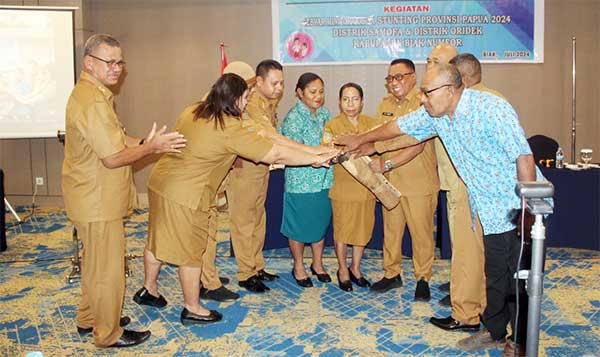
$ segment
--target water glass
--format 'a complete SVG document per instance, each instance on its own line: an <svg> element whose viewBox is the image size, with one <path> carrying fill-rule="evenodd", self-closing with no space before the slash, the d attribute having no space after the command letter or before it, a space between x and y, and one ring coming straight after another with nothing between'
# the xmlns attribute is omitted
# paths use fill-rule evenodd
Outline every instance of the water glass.
<svg viewBox="0 0 600 357"><path fill-rule="evenodd" d="M592 159L592 155L593 151L592 149L581 149L580 152L580 156L581 160L583 163L583 168L585 169L589 168L589 163L590 163Z"/></svg>

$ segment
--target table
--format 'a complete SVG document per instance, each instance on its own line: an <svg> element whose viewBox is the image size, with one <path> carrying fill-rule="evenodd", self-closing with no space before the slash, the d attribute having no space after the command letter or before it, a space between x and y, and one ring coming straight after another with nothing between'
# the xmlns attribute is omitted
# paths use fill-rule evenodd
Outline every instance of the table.
<svg viewBox="0 0 600 357"><path fill-rule="evenodd" d="M282 216L284 181L284 170L273 170L270 174L269 184L265 206L266 206L267 221L266 234L264 249L289 248L287 238L280 233L280 229ZM446 209L445 193L440 193L440 200L444 203L438 206L438 227L438 231L435 237L441 249L441 255L445 260L451 256L449 236L445 215ZM382 209L381 204L377 203L375 211L375 225L372 238L366 248L382 250L383 242L383 238ZM403 240L402 251L405 256L412 257L412 248L410 234L406 228ZM325 246L333 246L333 233L331 224L325 237ZM440 206L442 206L442 210L440 213Z"/></svg>
<svg viewBox="0 0 600 357"><path fill-rule="evenodd" d="M600 169L592 169L577 171L566 169L542 168L542 174L555 185L554 205L554 214L549 217L546 232L546 245L552 247L565 247L600 250Z"/></svg>
<svg viewBox="0 0 600 357"><path fill-rule="evenodd" d="M600 250L600 169L595 169L576 171L565 169L542 169L542 173L555 187L555 194L554 199L555 207L554 214L549 217L546 229L546 245L550 247L565 247L585 249ZM287 239L279 232L282 216L283 188L284 170L273 170L270 175L270 179L266 202L267 222L265 249L288 248ZM436 217L436 232L434 236L442 258L447 259L451 257L451 248L447 217L446 198L445 192L440 192ZM377 203L375 215L375 226L372 239L366 247L374 249L382 249L383 241L383 231L381 205ZM402 251L405 256L412 256L410 235L407 228L404 235ZM334 244L331 225L325 237L325 245L330 246Z"/></svg>

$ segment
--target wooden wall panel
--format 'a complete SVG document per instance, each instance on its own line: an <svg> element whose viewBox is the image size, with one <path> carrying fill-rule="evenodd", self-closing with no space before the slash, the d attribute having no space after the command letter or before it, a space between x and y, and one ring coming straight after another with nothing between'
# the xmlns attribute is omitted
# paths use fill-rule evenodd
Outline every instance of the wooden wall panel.
<svg viewBox="0 0 600 357"><path fill-rule="evenodd" d="M30 141L21 139L7 139L5 140L0 140L0 166L3 170L5 175L5 193L7 196L11 194L28 195L32 193L31 177L32 173L31 162Z"/></svg>

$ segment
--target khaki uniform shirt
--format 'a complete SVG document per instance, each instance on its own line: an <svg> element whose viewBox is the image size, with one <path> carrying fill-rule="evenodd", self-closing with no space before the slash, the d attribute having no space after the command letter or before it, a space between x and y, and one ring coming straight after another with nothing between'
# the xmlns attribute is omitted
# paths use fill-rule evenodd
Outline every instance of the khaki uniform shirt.
<svg viewBox="0 0 600 357"><path fill-rule="evenodd" d="M245 127L252 127L257 131L264 130L273 133L277 132L274 125L275 121L275 116L277 101L270 100L263 95L259 90L255 90L250 99L243 114L243 118L242 125ZM254 163L251 161L240 158L240 160L236 162L236 167L241 164L242 167L260 167L264 169L264 171L268 171L269 165L261 163Z"/></svg>
<svg viewBox="0 0 600 357"><path fill-rule="evenodd" d="M62 171L62 188L68 217L74 221L85 222L108 221L123 218L136 203L136 196L131 165L108 170L101 160L126 149L126 138L123 126L114 110L113 93L90 74L82 72L79 79L68 100L66 112L66 133L65 154Z"/></svg>
<svg viewBox="0 0 600 357"><path fill-rule="evenodd" d="M172 153L163 155L154 168L149 179L148 187L161 196L191 209L207 210L214 201L217 189L226 175L236 157L241 156L256 162L260 161L271 149L273 145L270 141L258 135L254 127L243 127L241 118L224 115L225 129L215 126L215 121L201 118L195 121L193 112L197 105L193 105L185 109L178 119L175 130L184 135L188 143L181 153Z"/></svg>
<svg viewBox="0 0 600 357"><path fill-rule="evenodd" d="M398 167L385 174L388 179L394 185L406 196L424 195L437 193L439 189L439 181L436 166L436 161L434 145L430 142L426 142L424 150L410 161L400 167ZM377 120L379 125L383 125L390 121L414 111L420 107L421 93L419 89L414 88L400 101L391 95L383 99L377 110ZM401 152L403 149L384 153L381 160L387 160Z"/></svg>
<svg viewBox="0 0 600 357"><path fill-rule="evenodd" d="M475 85L472 86L471 89L487 92L495 95L504 99L506 99L501 93L493 89L487 87L480 82Z"/></svg>
<svg viewBox="0 0 600 357"><path fill-rule="evenodd" d="M370 200L375 200L374 196L365 186L360 183L340 165L335 165L334 170L333 185L329 192L329 197L334 200L343 201L356 201L360 202ZM323 133L323 144L329 144L335 136L355 134L359 134L367 131L376 126L376 122L374 118L361 114L358 118L358 125L354 126L346 116L345 114L340 114L329 121L325 125Z"/></svg>

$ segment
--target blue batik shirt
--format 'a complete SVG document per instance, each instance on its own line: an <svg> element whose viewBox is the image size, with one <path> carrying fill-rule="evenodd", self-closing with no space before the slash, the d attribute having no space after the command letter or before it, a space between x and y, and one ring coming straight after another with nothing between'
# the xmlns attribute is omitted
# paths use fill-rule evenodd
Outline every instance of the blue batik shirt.
<svg viewBox="0 0 600 357"><path fill-rule="evenodd" d="M298 142L311 146L317 146L321 144L324 126L331 118L331 114L326 108L322 107L318 108L315 117L307 106L299 100L294 107L292 107L285 117L279 129L281 134ZM333 172L332 168L314 168L310 166L304 167L286 167L284 178L284 191L291 193L314 193L331 188L333 181Z"/></svg>
<svg viewBox="0 0 600 357"><path fill-rule="evenodd" d="M437 134L441 139L458 173L467 186L473 218L477 214L481 222L485 235L504 233L516 228L512 220L515 209L521 209L520 199L515 192L515 187L518 181L516 164L518 156L532 154L522 128L519 123L517 114L507 101L497 96L481 91L464 89L452 119L447 115L437 118L431 117L423 107L416 111L397 119L397 125L401 131L420 140ZM536 181L545 181L544 177L536 166Z"/></svg>

